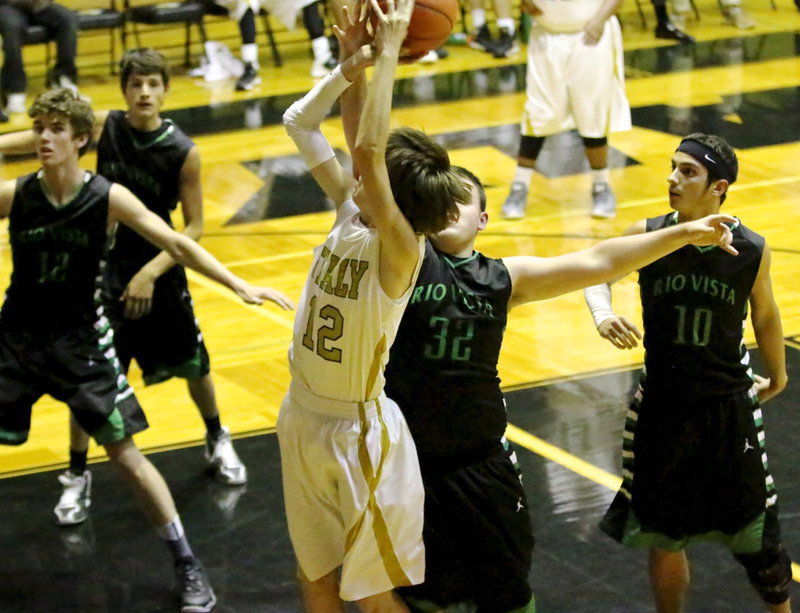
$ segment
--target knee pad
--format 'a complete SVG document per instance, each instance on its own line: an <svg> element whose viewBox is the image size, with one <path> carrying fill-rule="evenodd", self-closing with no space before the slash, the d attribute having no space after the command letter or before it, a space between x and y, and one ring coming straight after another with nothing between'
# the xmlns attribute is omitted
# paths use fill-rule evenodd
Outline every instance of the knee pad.
<svg viewBox="0 0 800 613"><path fill-rule="evenodd" d="M543 146L546 137L527 136L523 135L521 138L519 149L519 157L532 160L536 160Z"/></svg>
<svg viewBox="0 0 800 613"><path fill-rule="evenodd" d="M785 602L789 597L789 587L792 579L791 560L788 554L784 549L782 549L751 554L735 554L736 559L745 569L752 585L765 603L776 605Z"/></svg>
<svg viewBox="0 0 800 613"><path fill-rule="evenodd" d="M606 146L608 142L606 137L597 138L581 137L583 142L584 147L590 149Z"/></svg>

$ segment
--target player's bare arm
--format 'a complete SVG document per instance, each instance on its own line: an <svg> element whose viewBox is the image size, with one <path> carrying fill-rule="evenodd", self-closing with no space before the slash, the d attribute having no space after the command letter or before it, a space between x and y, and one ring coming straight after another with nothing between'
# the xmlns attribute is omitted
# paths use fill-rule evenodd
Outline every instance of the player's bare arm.
<svg viewBox="0 0 800 613"><path fill-rule="evenodd" d="M16 180L9 180L0 182L0 218L6 218L10 213L16 186Z"/></svg>
<svg viewBox="0 0 800 613"><path fill-rule="evenodd" d="M783 391L787 383L784 339L781 318L773 293L770 273L771 255L769 248L765 245L759 269L750 297L751 319L758 346L765 363L768 377L757 382L756 387L760 402L765 402Z"/></svg>
<svg viewBox="0 0 800 613"><path fill-rule="evenodd" d="M131 319L138 319L149 313L152 308L152 300L156 280L173 267L177 262L167 251L161 251L158 255L143 266L130 280L120 299L125 302L124 317ZM203 231L203 200L200 176L201 165L199 150L195 145L189 152L180 172L179 186L181 207L184 223L183 234L195 241L199 241Z"/></svg>
<svg viewBox="0 0 800 613"><path fill-rule="evenodd" d="M340 100L343 127L349 152L354 151L359 122L366 97L367 85L366 75L363 69L354 70L348 66L348 59L361 53L364 58L364 62L357 62L356 67L364 63L372 64L374 59L370 45L372 41L367 28L367 19L370 7L369 0L358 0L351 11L347 5L341 6L339 24L334 26L333 30L339 44L339 58L344 76L353 84L342 93ZM360 175L358 168L354 166L352 175L357 179Z"/></svg>
<svg viewBox="0 0 800 613"><path fill-rule="evenodd" d="M269 288L253 286L235 275L225 267L212 255L190 238L174 230L156 214L149 210L126 188L118 184L113 184L109 193L109 223L112 225L118 222L127 226L158 247L166 251L178 262L229 288L245 302L252 304L260 304L267 300L274 302L286 310L294 307L292 301L279 291Z"/></svg>
<svg viewBox="0 0 800 613"><path fill-rule="evenodd" d="M351 197L355 183L353 177L343 169L335 156L332 148L320 130L320 125L336 101L351 85L351 81L371 63L371 57L366 53L355 53L342 62L340 66L319 82L310 92L290 106L283 116L283 122L287 132L294 142L316 182L337 207Z"/></svg>
<svg viewBox="0 0 800 613"><path fill-rule="evenodd" d="M504 260L511 274L513 287L509 307L527 302L549 298L579 289L618 278L652 262L687 244L716 245L735 255L736 251L731 247L732 235L728 225L736 222L735 218L725 215L710 215L700 220L675 225L656 231L609 239L581 251L551 258L511 257Z"/></svg>
<svg viewBox="0 0 800 613"><path fill-rule="evenodd" d="M375 47L376 58L374 75L368 89L367 96L359 127L353 159L361 174L362 192L356 201L366 221L377 229L380 239L380 276L382 288L391 297L399 297L408 287L419 257L419 244L413 229L394 201L385 161L385 154L388 135L393 87L398 58L413 8L413 0L399 0L393 6L390 2L386 12L382 11L377 2L372 0L372 9L378 20Z"/></svg>
<svg viewBox="0 0 800 613"><path fill-rule="evenodd" d="M18 131L0 135L0 154L21 155L35 153L34 134L32 129ZM109 111L94 111L95 122L92 133L95 143L102 132Z"/></svg>

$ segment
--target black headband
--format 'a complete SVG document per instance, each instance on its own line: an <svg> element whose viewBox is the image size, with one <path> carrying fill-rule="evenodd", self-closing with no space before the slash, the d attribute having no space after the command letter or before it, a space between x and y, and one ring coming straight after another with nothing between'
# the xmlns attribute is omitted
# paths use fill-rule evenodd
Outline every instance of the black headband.
<svg viewBox="0 0 800 613"><path fill-rule="evenodd" d="M738 163L732 168L715 152L698 141L688 139L682 141L676 151L681 151L693 157L701 164L707 168L710 176L727 180L730 185L735 182L738 174Z"/></svg>

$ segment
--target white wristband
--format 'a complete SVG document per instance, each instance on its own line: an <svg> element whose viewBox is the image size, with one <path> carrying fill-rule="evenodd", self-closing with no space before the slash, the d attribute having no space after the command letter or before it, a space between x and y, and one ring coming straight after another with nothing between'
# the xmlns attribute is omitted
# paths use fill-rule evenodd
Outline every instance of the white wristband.
<svg viewBox="0 0 800 613"><path fill-rule="evenodd" d="M586 303L590 310L597 328L601 323L607 319L616 316L612 309L612 298L611 289L608 284L601 284L599 285L591 286L584 289L584 295Z"/></svg>

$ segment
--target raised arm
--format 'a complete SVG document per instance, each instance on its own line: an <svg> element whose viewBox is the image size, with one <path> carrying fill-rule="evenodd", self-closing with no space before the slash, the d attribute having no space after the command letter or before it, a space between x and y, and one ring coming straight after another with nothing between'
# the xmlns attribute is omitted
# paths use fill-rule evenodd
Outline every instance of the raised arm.
<svg viewBox="0 0 800 613"><path fill-rule="evenodd" d="M352 55L325 77L305 96L291 105L284 114L283 122L287 132L294 142L316 181L337 207L351 197L355 182L352 176L344 171L336 158L332 148L320 130L320 125L330 111L334 103L351 84L351 79L356 79L371 62L371 54L367 50Z"/></svg>
<svg viewBox="0 0 800 613"><path fill-rule="evenodd" d="M371 59L370 38L367 28L369 9L369 0L357 0L352 12L345 3L336 11L339 24L334 26L333 30L339 43L339 58L340 64L346 63L348 59L359 53L367 53ZM351 155L355 148L358 127L366 97L367 83L364 71L360 70L351 78L347 78L353 83L341 95L340 102L342 122L348 149ZM354 162L353 177L358 178L360 173Z"/></svg>
<svg viewBox="0 0 800 613"><path fill-rule="evenodd" d="M787 379L784 339L781 318L772 290L770 271L771 255L769 248L765 245L758 273L750 297L751 319L758 346L766 366L768 379L756 378L756 387L760 402L765 402L779 393L786 387Z"/></svg>
<svg viewBox="0 0 800 613"><path fill-rule="evenodd" d="M179 181L180 199L184 225L182 234L197 242L203 233L203 201L200 175L201 165L199 151L195 145L189 152L181 169ZM138 319L150 312L152 305L152 299L156 280L174 266L177 262L168 251L161 251L158 255L144 265L131 279L120 298L125 302L124 317L131 319Z"/></svg>
<svg viewBox="0 0 800 613"><path fill-rule="evenodd" d="M175 231L157 215L149 210L126 188L118 184L112 184L109 196L110 223L119 222L131 228L153 244L166 251L178 262L229 288L244 301L251 304L260 304L266 300L272 301L285 309L294 308L291 300L277 290L253 286L236 276L191 238Z"/></svg>
<svg viewBox="0 0 800 613"><path fill-rule="evenodd" d="M386 14L381 10L376 0L372 0L372 9L378 20L375 42L375 71L369 85L353 154L354 165L359 169L362 189L356 200L363 217L376 228L380 238L380 278L383 289L390 297L399 297L407 288L419 258L419 243L412 226L397 206L392 193L385 157L389 128L394 79L402 42L405 37L413 6L413 0L390 1Z"/></svg>
<svg viewBox="0 0 800 613"><path fill-rule="evenodd" d="M678 224L658 231L636 234L605 240L587 249L565 255L548 258L536 258L521 256L504 259L512 278L512 295L509 303L510 307L530 301L549 298L581 288L613 280L642 267L688 244L705 245L716 245L734 254L735 250L731 247L732 235L727 223L735 223L735 218L724 215L711 215L700 220Z"/></svg>

